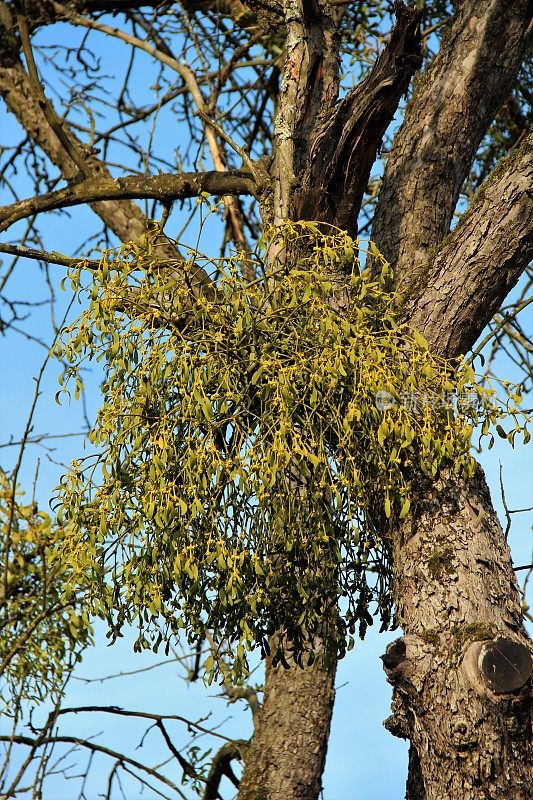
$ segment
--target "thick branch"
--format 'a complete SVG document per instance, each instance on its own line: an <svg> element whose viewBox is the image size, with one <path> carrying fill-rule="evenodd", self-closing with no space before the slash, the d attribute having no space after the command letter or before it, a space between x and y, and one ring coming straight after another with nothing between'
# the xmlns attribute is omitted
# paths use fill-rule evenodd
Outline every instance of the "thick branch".
<svg viewBox="0 0 533 800"><path fill-rule="evenodd" d="M27 19L25 15L26 11L26 2L23 2L24 14L17 11L17 22L24 53L28 75L32 84L32 88L43 114L69 157L79 169L81 175L86 175L87 159L87 154L76 141L72 141L64 129L53 106L45 94L35 62L29 35Z"/></svg>
<svg viewBox="0 0 533 800"><path fill-rule="evenodd" d="M275 224L292 216L291 212L294 189L300 179L309 155L309 148L319 115L332 107L338 92L338 48L336 23L330 7L315 0L286 0L284 9L287 32L283 77L279 95L275 126L273 175L275 180L273 220Z"/></svg>
<svg viewBox="0 0 533 800"><path fill-rule="evenodd" d="M157 7L168 7L172 5L173 0L137 0L102 0L70 0L69 6L74 11L81 13L109 13L113 14L122 13L127 10L132 10L140 8ZM50 3L45 0L33 0L28 9L29 13L28 21L31 21L33 27L49 24L58 20L58 16L53 10Z"/></svg>
<svg viewBox="0 0 533 800"><path fill-rule="evenodd" d="M219 788L222 777L226 776L237 789L239 786L239 781L232 770L231 763L234 760L242 760L242 749L246 748L247 743L243 742L226 742L213 757L207 777L203 800L216 800L222 796L219 793Z"/></svg>
<svg viewBox="0 0 533 800"><path fill-rule="evenodd" d="M15 222L38 213L81 204L118 199L146 198L164 201L195 197L204 192L214 195L254 194L255 184L250 173L234 170L223 173L215 171L201 173L185 173L174 175L140 176L130 176L116 179L100 177L91 178L68 186L60 190L31 198L0 208L0 231L8 228Z"/></svg>
<svg viewBox="0 0 533 800"><path fill-rule="evenodd" d="M490 320L533 257L533 133L518 150L502 161L493 174L480 189L471 207L456 230L448 236L430 266L419 290L413 285L405 293L418 299L410 301L412 311L410 320L414 327L422 331L434 350L449 357L467 352Z"/></svg>
<svg viewBox="0 0 533 800"><path fill-rule="evenodd" d="M321 220L335 224L354 233L363 194L368 184L369 175L384 134L396 111L401 97L407 90L411 78L421 62L420 27L421 11L412 7L406 8L402 2L396 2L397 21L388 44L369 75L356 87L326 116L313 141L308 166L295 202L295 216L300 219Z"/></svg>
<svg viewBox="0 0 533 800"><path fill-rule="evenodd" d="M75 178L79 171L46 121L39 103L39 98L33 89L29 77L25 72L19 59L18 44L12 33L15 26L10 10L6 3L0 2L0 93L9 109L14 115L29 137L39 146L67 181ZM92 209L115 234L121 241L135 241L146 231L146 218L138 207L129 200L110 203L94 203ZM88 158L82 143L69 130L69 137L85 154L88 169L95 175L111 177L105 166L94 157Z"/></svg>
<svg viewBox="0 0 533 800"><path fill-rule="evenodd" d="M468 173L481 140L515 79L525 53L528 26L531 21L531 4L529 0L474 0L456 5L457 13L444 35L440 51L418 84L388 158L380 198L376 212L372 237L386 257L395 267L399 289L411 278L418 264L422 270L429 249L437 245L448 232L461 187Z"/></svg>

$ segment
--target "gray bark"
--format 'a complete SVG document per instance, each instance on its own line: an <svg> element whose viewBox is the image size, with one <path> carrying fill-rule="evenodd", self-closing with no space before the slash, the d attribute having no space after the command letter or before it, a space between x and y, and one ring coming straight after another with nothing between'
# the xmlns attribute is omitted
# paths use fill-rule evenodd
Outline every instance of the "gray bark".
<svg viewBox="0 0 533 800"><path fill-rule="evenodd" d="M521 609L509 553L480 471L472 481L462 482L447 474L421 490L419 507L412 511L411 523L392 537L394 588L405 653L387 672L394 689L393 714L387 725L392 732L411 740L407 800L526 798L531 796L531 698L527 679L511 691L493 692L479 665L480 648L502 649L502 642L512 641L517 669L521 653L527 666L531 644L521 626ZM425 335L434 351L449 358L467 352L531 259L533 208L531 196L531 138L507 158L482 188L456 231L446 236L458 193L479 142L520 66L531 12L527 3L463 4L432 67L419 83L391 152L374 224L373 238L394 264L398 287L403 291L410 323ZM490 51L491 68L483 71Z"/></svg>
<svg viewBox="0 0 533 800"><path fill-rule="evenodd" d="M386 726L396 735L409 739L414 751L408 798L412 800L437 800L457 798L468 800L527 800L533 791L531 721L531 644L523 630L520 598L507 545L492 506L481 469L469 482L458 479L451 473L443 473L437 481L426 487L410 520L393 539L394 587L398 619L405 635L384 657L385 670L394 688L393 713ZM503 673L500 666L488 673L480 668L480 645L510 652L505 659L511 674Z"/></svg>
<svg viewBox="0 0 533 800"><path fill-rule="evenodd" d="M408 523L391 535L395 603L404 637L384 657L385 670L394 687L393 714L386 725L393 734L411 740L407 800L440 800L444 797L489 800L506 797L525 800L533 789L531 770L531 642L523 629L521 604L507 544L492 506L481 468L473 479L462 481L450 472L422 485ZM494 308L527 265L531 254L533 211L530 195L531 142L527 140L517 153L505 160L458 230L445 239L420 298L413 302L410 323L426 336L432 351L446 357L456 357L468 347L487 323ZM486 649L502 653L516 683L509 683L509 676L494 671L495 685L481 666Z"/></svg>
<svg viewBox="0 0 533 800"><path fill-rule="evenodd" d="M448 231L461 187L467 175L479 145L498 109L507 96L524 57L531 20L532 5L528 0L473 0L455 4L456 14L445 31L439 52L432 63L415 85L414 95L406 110L404 122L396 135L386 166L380 197L373 224L372 237L389 262L394 265L398 288L403 289L424 267L430 249L438 245Z"/></svg>
<svg viewBox="0 0 533 800"><path fill-rule="evenodd" d="M273 667L268 663L263 706L257 723L256 730L246 754L245 770L239 790L239 800L313 800L320 795L322 774L325 762L334 698L335 664L327 675L316 663L313 667L299 667L292 663L288 670L281 665Z"/></svg>

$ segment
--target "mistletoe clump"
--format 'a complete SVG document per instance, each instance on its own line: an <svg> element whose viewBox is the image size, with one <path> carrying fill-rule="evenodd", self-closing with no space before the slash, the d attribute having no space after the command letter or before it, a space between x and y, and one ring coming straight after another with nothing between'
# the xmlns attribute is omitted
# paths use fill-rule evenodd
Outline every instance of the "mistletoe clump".
<svg viewBox="0 0 533 800"><path fill-rule="evenodd" d="M82 601L72 590L70 565L62 556L62 532L47 513L39 510L34 501L24 502L23 494L0 468L0 527L2 546L2 559L0 574L0 713L15 717L19 711L21 700L41 701L50 696L55 697L61 694L64 681L73 667L81 658L81 652L91 640L92 630L86 609L82 607Z"/></svg>
<svg viewBox="0 0 533 800"><path fill-rule="evenodd" d="M344 232L310 223L290 223L269 233L254 256L242 254L217 262L216 290L196 296L190 278L202 261L199 255L169 271L157 262L157 229L143 243L105 252L88 288L81 288L81 271L71 273L76 286L89 294L89 307L65 333L59 349L77 383L83 358L104 360L103 402L90 438L97 454L73 463L60 488L62 518L69 529L70 559L82 583L90 589L94 611L107 618L115 637L125 622L139 625L137 648L158 648L162 640L183 628L192 642L210 631L216 641L236 642L235 676L245 668L247 650L259 645L265 653L272 633L297 660L313 660L312 643L319 634L328 653L343 654L358 624L363 635L374 600L385 626L391 621L386 536L391 521L409 515L413 481L435 476L445 463L468 475L475 467L469 452L472 428L482 412L489 420L503 413L476 385L471 367L434 358L423 337L398 322L386 261L379 279L359 267L357 244ZM477 401L458 414L448 399L468 388ZM253 270L261 276L251 282L242 278Z"/></svg>

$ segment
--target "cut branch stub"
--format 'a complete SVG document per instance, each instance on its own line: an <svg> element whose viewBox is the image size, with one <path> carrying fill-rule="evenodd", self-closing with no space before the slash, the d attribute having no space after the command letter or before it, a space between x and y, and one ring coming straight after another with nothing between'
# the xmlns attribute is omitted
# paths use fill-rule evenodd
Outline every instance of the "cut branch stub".
<svg viewBox="0 0 533 800"><path fill-rule="evenodd" d="M406 644L403 638L401 638L391 643L387 646L385 654L380 657L383 663L384 668L388 676L390 677L389 673L391 673L406 659Z"/></svg>
<svg viewBox="0 0 533 800"><path fill-rule="evenodd" d="M329 109L318 128L310 149L310 159L294 201L294 218L330 222L353 234L356 229L357 216L373 163L385 132L396 111L401 97L406 91L412 76L421 64L420 25L421 11L413 7L405 7L402 2L396 2L397 22L392 32L390 41L369 75L342 100L333 110Z"/></svg>
<svg viewBox="0 0 533 800"><path fill-rule="evenodd" d="M521 689L531 678L533 666L532 657L527 647L522 643L508 637L501 636L491 640L472 643L465 654L463 665L470 682L479 694L493 693L497 695L515 692Z"/></svg>

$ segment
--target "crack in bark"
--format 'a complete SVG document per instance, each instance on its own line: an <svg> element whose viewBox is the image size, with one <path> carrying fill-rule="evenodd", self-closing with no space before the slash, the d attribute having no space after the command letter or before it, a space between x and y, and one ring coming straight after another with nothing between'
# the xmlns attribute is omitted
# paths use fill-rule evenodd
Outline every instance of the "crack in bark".
<svg viewBox="0 0 533 800"><path fill-rule="evenodd" d="M356 235L357 216L373 165L386 129L392 120L402 95L406 92L412 77L421 64L420 10L396 3L397 20L386 48L377 60L370 74L332 109L326 111L312 138L308 163L295 198L294 213L296 219L327 221Z"/></svg>

